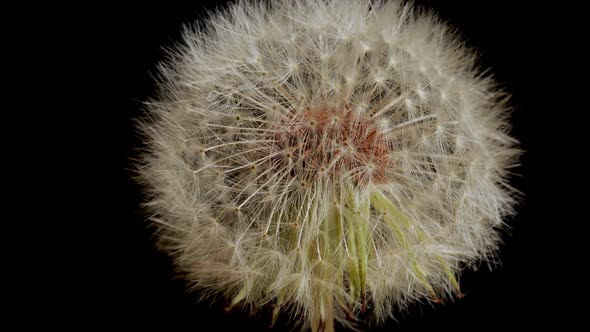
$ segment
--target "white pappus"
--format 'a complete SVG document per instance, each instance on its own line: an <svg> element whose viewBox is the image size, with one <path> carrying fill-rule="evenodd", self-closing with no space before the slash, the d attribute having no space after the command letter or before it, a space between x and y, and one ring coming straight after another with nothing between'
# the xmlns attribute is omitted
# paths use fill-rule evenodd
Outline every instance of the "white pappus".
<svg viewBox="0 0 590 332"><path fill-rule="evenodd" d="M334 331L334 321L352 329L360 315L379 324L416 299L438 301L460 295L458 276L462 268L493 259L504 218L512 214L517 192L507 181L519 153L516 141L509 136L509 95L476 66L476 54L461 41L457 33L430 12L401 1L283 0L267 2L237 2L213 14L202 23L186 29L183 40L159 67L159 95L147 103L148 115L138 121L145 143L137 167L138 177L145 187L146 204L158 229L159 244L173 256L181 274L204 296L226 297L229 307L272 308L274 321L280 312L304 319L303 327L316 331Z"/></svg>

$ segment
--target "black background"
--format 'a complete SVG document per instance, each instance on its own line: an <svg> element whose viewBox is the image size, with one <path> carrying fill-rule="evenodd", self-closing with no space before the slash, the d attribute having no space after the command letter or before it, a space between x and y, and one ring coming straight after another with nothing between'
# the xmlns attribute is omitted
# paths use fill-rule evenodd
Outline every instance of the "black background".
<svg viewBox="0 0 590 332"><path fill-rule="evenodd" d="M0 330L13 331L33 329L88 330L241 331L265 329L269 317L250 318L240 312L225 315L222 304L195 304L196 294L187 294L181 281L175 279L169 259L154 249L151 233L138 209L140 188L129 179L129 160L138 143L131 120L142 113L141 102L154 93L155 64L165 56L164 48L178 40L183 23L190 23L225 1L193 1L183 4L167 2L135 4L28 4L2 10L2 92L0 141L2 145L2 207L0 235ZM586 81L587 53L581 49L587 38L582 36L584 22L582 9L568 4L498 0L492 1L415 1L439 11L439 15L463 31L468 44L480 49L482 67L492 67L496 77L514 97L513 132L526 152L514 184L526 194L501 250L502 265L490 272L485 266L477 272L466 271L460 280L467 297L449 304L416 306L379 330L411 331L557 328L569 330L585 327L589 307L588 264L587 170L588 134Z"/></svg>

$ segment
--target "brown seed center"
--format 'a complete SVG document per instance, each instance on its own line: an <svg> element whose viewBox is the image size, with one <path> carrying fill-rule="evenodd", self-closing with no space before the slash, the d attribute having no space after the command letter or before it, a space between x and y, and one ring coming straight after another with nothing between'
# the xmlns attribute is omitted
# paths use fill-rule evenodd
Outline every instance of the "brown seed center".
<svg viewBox="0 0 590 332"><path fill-rule="evenodd" d="M392 166L391 153L393 149L393 143L388 140L386 135L375 125L373 119L369 116L352 111L349 106L339 108L321 107L311 108L307 107L301 112L287 115L280 121L280 125L275 135L275 146L278 157L272 161L278 166L289 167L291 175L296 176L304 180L315 180L321 177L337 180L349 178L357 185L365 185L369 183L384 183L387 179L387 172Z"/></svg>

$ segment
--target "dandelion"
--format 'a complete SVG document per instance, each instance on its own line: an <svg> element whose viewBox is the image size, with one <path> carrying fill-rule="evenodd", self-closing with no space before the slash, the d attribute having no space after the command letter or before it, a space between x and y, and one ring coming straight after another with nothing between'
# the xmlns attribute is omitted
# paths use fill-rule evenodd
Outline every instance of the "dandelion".
<svg viewBox="0 0 590 332"><path fill-rule="evenodd" d="M463 268L493 259L499 242L499 232L506 216L512 215L516 192L507 181L518 154L515 140L508 135L508 95L476 67L476 55L461 42L456 34L433 14L399 1L280 0L269 4L261 2L238 2L209 17L205 24L185 29L184 40L160 67L160 96L148 103L149 116L139 121L147 146L137 167L162 247L171 254L184 277L206 297L221 296L228 300L228 307L271 308L273 323L281 312L304 320L304 327L316 331L333 331L335 322L352 328L361 316L379 324L415 300L439 301L461 295L458 276Z"/></svg>

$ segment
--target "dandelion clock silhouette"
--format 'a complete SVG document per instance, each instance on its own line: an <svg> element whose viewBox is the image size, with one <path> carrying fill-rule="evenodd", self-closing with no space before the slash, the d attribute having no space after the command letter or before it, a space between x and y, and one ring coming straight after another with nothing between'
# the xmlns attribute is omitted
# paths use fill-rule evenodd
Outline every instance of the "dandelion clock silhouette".
<svg viewBox="0 0 590 332"><path fill-rule="evenodd" d="M209 16L203 23L186 29L183 40L159 67L158 95L146 103L148 114L138 121L145 144L136 169L145 188L146 206L158 231L159 245L173 257L182 277L206 298L224 298L228 309L239 307L268 310L273 323L281 313L312 331L334 331L336 323L350 329L363 322L382 323L414 302L440 301L462 296L458 279L460 270L494 258L504 218L512 214L516 193L507 180L520 152L510 135L508 94L476 66L476 53L464 46L457 33L431 13L406 2L283 0L270 2L238 2Z"/></svg>

